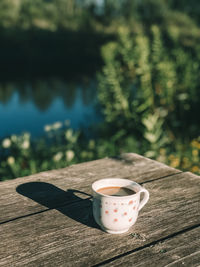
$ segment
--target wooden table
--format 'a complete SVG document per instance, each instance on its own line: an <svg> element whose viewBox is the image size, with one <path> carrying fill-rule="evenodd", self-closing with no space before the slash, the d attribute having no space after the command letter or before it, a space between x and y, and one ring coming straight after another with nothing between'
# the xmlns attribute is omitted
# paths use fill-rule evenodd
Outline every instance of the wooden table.
<svg viewBox="0 0 200 267"><path fill-rule="evenodd" d="M200 177L187 172L182 172L136 154L124 154L120 158L112 159L107 158L86 163L71 166L67 168L45 172L30 176L0 183L0 266L114 266L200 266ZM113 235L103 232L95 223L92 216L91 201L91 182L104 177L118 177L130 179L142 184L150 193L150 200L141 211L136 223L129 232L121 235Z"/></svg>

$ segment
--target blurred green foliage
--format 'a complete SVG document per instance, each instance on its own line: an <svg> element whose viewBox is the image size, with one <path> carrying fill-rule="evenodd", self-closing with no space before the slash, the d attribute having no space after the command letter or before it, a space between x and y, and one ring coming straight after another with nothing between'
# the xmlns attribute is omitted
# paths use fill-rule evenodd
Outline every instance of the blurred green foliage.
<svg viewBox="0 0 200 267"><path fill-rule="evenodd" d="M96 139L86 137L81 131L75 131L69 127L69 120L64 123L58 121L51 125L46 125L45 128L46 135L40 139L34 140L28 132L21 135L12 135L9 137L3 139L0 144L1 165L0 166L0 180L12 179L18 177L33 174L42 171L65 167L72 164L91 160L108 156L116 155L118 152L118 148L114 146L116 140L120 137L119 134L115 135L109 140L102 138Z"/></svg>
<svg viewBox="0 0 200 267"><path fill-rule="evenodd" d="M124 129L123 140L124 145L126 138L135 140L133 148L122 146L125 151L132 150L179 168L185 169L185 161L188 161L188 169L199 173L198 152L194 152L191 147L191 143L198 139L199 131L199 117L195 115L200 113L199 102L200 97L199 86L200 67L199 62L200 57L199 32L199 27L197 17L192 18L185 12L178 10L178 3L175 10L165 1L150 0L152 1L143 1L133 7L137 15L134 17L127 13L126 23L121 23L117 30L118 36L117 40L108 43L102 47L102 56L105 63L102 70L98 75L99 83L99 97L105 117L106 125L111 135ZM194 161L194 153L197 157Z"/></svg>
<svg viewBox="0 0 200 267"><path fill-rule="evenodd" d="M104 64L101 71L97 74L98 82L98 95L105 122L93 131L94 138L89 140L80 132L74 132L69 128L60 128L59 124L46 127L47 134L46 138L33 142L27 134L18 137L12 136L2 141L1 148L1 163L0 174L3 179L18 177L44 170L62 167L70 164L99 158L107 156L113 156L123 152L136 152L161 161L173 167L191 171L200 174L199 156L200 150L199 127L200 117L196 115L200 113L200 78L200 45L199 41L200 33L199 22L200 2L193 0L189 2L183 1L150 0L136 1L125 0L121 1L106 0L100 12L92 1L88 5L85 0L81 4L74 0L29 1L23 0L2 0L0 4L0 26L5 27L15 26L25 28L39 27L55 31L59 28L70 28L75 30L82 28L98 30L115 34L117 39L108 42L102 46L102 57Z"/></svg>
<svg viewBox="0 0 200 267"><path fill-rule="evenodd" d="M58 28L62 28L64 27L76 29L77 27L84 26L87 21L90 17L86 16L87 11L88 12L87 8L83 8L77 4L75 0L36 0L32 1L24 0L0 0L0 26L5 27L10 27L26 29L36 27L44 29L55 30Z"/></svg>
<svg viewBox="0 0 200 267"><path fill-rule="evenodd" d="M200 72L199 58L200 59L199 31L198 16L190 17L187 8L183 11L183 6L169 2L152 0L138 2L129 6L126 21L117 28L118 37L116 41L108 43L102 47L102 56L105 63L102 71L98 74L99 82L99 97L105 117L106 125L111 135L116 132L124 130L123 139L124 145L126 139L135 141L133 146L123 147L125 151L131 150L166 163L174 167L185 169L186 165L191 170L200 173L198 159L198 149L194 151L190 144L196 142L198 148L199 122L199 117L195 115L200 113L199 102L200 97L199 88L200 84L199 80ZM196 0L197 9L199 5Z"/></svg>

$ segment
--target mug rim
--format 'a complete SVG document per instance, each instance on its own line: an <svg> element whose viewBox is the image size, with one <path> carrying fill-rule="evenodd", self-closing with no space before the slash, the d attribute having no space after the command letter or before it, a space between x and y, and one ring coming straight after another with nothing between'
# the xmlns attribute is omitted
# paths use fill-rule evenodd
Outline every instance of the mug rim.
<svg viewBox="0 0 200 267"><path fill-rule="evenodd" d="M144 188L143 187L134 181L128 179L122 178L105 178L97 180L96 181L92 183L92 188L93 192L98 195L104 197L118 199L127 199L132 198L138 196L139 193L140 195L140 191ZM101 193L97 192L98 189L102 188L104 187L98 187L100 188L96 189L94 188L97 183L105 181L109 181L107 180L114 180L120 182L120 181L123 182L128 182L130 183L126 185L126 186L130 185L128 186L134 185L138 187L139 189L138 191L133 194L126 196L116 196L108 195ZM115 186L120 186L118 185L112 185Z"/></svg>

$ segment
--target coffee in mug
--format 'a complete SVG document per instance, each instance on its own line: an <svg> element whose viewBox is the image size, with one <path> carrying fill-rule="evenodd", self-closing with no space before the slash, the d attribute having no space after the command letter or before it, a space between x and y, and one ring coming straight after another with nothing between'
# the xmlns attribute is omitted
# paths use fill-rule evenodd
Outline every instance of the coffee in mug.
<svg viewBox="0 0 200 267"><path fill-rule="evenodd" d="M135 194L135 192L133 190L126 187L108 186L110 187L104 187L97 190L98 193L106 195L115 196L126 196Z"/></svg>

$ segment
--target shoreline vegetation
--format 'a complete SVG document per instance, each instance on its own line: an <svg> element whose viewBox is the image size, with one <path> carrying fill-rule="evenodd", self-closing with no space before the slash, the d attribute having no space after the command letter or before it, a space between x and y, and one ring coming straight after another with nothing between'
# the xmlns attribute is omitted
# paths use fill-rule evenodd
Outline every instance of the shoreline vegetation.
<svg viewBox="0 0 200 267"><path fill-rule="evenodd" d="M80 131L72 131L69 122L56 122L52 125L45 125L46 137L33 141L29 133L25 133L19 136L12 135L0 140L0 180L11 179L45 170L64 167L68 165L109 156L115 156L125 152L135 152L165 163L175 168L200 174L199 156L200 152L200 136L199 131L200 115L200 45L199 41L200 33L200 2L193 0L189 3L182 1L147 0L141 1L104 1L104 6L98 6L92 1L87 1L63 0L52 0L46 1L38 0L30 2L23 0L2 0L0 4L0 67L1 79L9 79L9 75L13 74L13 79L18 79L21 73L34 76L58 74L70 78L74 72L78 76L88 76L92 73L96 73L97 81L97 93L100 105L105 121L89 130L93 133L91 138ZM36 68L39 61L40 67Z"/></svg>

